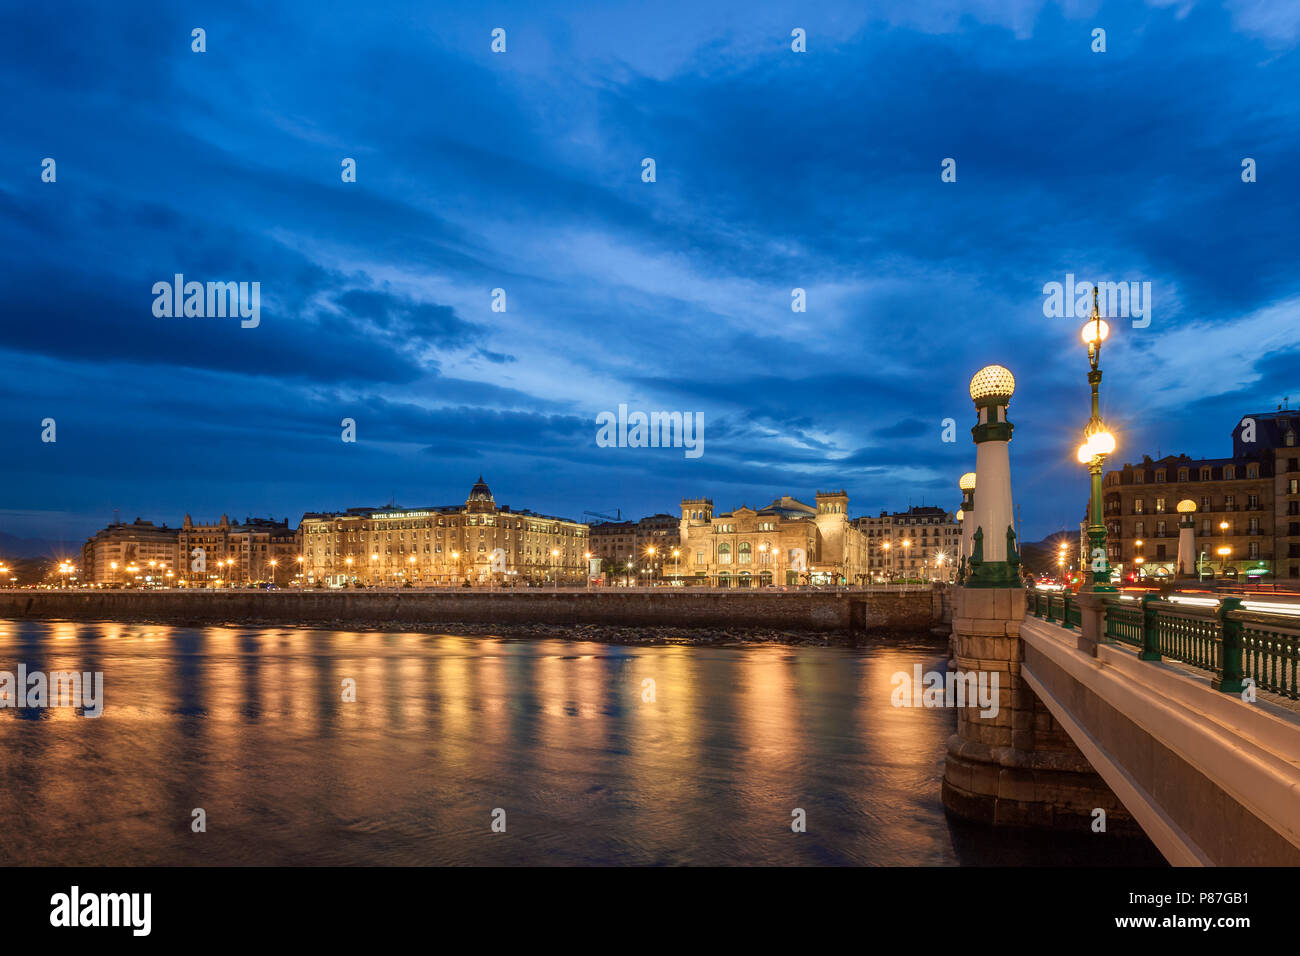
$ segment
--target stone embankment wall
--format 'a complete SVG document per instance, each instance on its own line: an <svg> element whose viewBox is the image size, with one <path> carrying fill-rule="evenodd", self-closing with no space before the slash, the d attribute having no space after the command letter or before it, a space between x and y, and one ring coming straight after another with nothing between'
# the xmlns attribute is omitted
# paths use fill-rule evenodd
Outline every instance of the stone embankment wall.
<svg viewBox="0 0 1300 956"><path fill-rule="evenodd" d="M310 625L381 621L426 626L444 622L495 624L589 624L623 626L766 628L808 631L891 632L927 632L943 615L942 599L938 591L847 591L761 592L688 590L498 591L464 589L443 591L308 590L304 592L237 590L230 591L30 590L0 591L0 619L139 620L190 625L235 622L259 622Z"/></svg>

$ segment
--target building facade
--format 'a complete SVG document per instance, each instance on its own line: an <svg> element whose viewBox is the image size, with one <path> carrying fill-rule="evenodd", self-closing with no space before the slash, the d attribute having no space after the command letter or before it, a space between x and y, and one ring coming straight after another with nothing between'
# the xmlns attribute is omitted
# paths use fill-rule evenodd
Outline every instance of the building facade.
<svg viewBox="0 0 1300 956"><path fill-rule="evenodd" d="M590 542L587 524L497 505L481 475L464 504L410 510L397 508L355 508L336 513L309 513L304 516L298 531L306 586L411 586L579 584L587 581Z"/></svg>
<svg viewBox="0 0 1300 956"><path fill-rule="evenodd" d="M866 578L866 539L848 518L849 496L843 491L817 492L814 507L786 495L757 510L746 506L724 513L715 513L711 498L683 499L679 533L681 556L680 571L666 571L667 578L681 577L682 583L727 587L757 587L773 585L830 584L861 584Z"/></svg>
<svg viewBox="0 0 1300 956"><path fill-rule="evenodd" d="M287 585L296 582L298 549L296 532L288 527L288 519L281 520L247 518L242 524L232 523L224 513L215 524L195 524L187 513L177 536L181 584L192 587L213 587L268 583Z"/></svg>
<svg viewBox="0 0 1300 956"><path fill-rule="evenodd" d="M84 583L106 586L149 586L169 584L175 582L178 554L177 530L137 518L132 524L116 523L98 532L83 544L80 579Z"/></svg>
<svg viewBox="0 0 1300 956"><path fill-rule="evenodd" d="M954 580L960 565L961 526L954 514L936 506L913 506L907 511L860 517L854 522L866 539L868 553L867 566L872 582L883 582L900 578L948 581Z"/></svg>
<svg viewBox="0 0 1300 956"><path fill-rule="evenodd" d="M661 513L645 517L637 521L603 522L590 526L591 553L600 560L600 565L612 580L635 581L645 583L647 579L662 580L673 575L681 565L680 540L680 519L675 516Z"/></svg>
<svg viewBox="0 0 1300 956"><path fill-rule="evenodd" d="M1300 579L1300 411L1281 410L1245 416L1232 430L1232 457L1195 460L1185 455L1150 458L1107 472L1103 480L1103 508L1110 562L1124 580L1131 576L1162 578L1178 574L1178 503L1188 499L1197 507L1193 514L1195 568L1183 570L1194 576L1270 580Z"/></svg>

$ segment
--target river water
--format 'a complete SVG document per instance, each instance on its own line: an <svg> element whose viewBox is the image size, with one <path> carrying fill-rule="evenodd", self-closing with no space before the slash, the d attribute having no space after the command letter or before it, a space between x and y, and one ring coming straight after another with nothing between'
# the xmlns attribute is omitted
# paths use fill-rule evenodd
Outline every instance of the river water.
<svg viewBox="0 0 1300 956"><path fill-rule="evenodd" d="M328 865L333 864L868 864L891 865L1159 863L1151 845L1098 835L997 834L946 819L939 797L945 742L956 726L952 710L892 707L890 677L915 665L942 671L946 654L941 640L849 648L762 646L720 647L634 647L558 641L286 629L186 628L123 624L0 622L0 671L100 671L104 674L103 714L92 719L67 708L0 709L0 864ZM806 833L791 830L796 808L806 814ZM198 808L205 813L206 833L191 828ZM355 701L344 701L345 681L355 681Z"/></svg>

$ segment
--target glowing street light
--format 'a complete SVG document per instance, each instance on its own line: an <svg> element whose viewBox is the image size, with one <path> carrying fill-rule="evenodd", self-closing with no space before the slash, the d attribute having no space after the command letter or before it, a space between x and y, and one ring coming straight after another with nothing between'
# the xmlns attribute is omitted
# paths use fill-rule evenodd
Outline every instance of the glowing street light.
<svg viewBox="0 0 1300 956"><path fill-rule="evenodd" d="M1084 432L1084 442L1077 451L1078 462L1088 466L1090 477L1090 520L1087 530L1089 545L1087 582L1091 591L1109 592L1116 590L1110 583L1111 572L1107 554L1106 531L1103 519L1102 478L1105 457L1115 451L1117 444L1115 438L1102 421L1099 408L1099 386L1102 379L1102 372L1099 366L1101 346L1109 334L1109 326L1100 316L1098 304L1098 289L1094 285L1092 317L1081 331L1081 339L1087 347L1090 365L1088 379L1091 390L1091 414Z"/></svg>

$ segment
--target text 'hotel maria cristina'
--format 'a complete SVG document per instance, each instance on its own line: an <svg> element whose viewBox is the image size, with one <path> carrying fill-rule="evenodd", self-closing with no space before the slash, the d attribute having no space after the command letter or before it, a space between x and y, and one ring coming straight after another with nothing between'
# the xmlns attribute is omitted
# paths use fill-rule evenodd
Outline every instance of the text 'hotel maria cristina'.
<svg viewBox="0 0 1300 956"><path fill-rule="evenodd" d="M368 585L438 585L545 582L584 582L587 576L589 543L586 524L497 505L481 476L464 504L409 510L390 508L357 508L338 513L307 513L300 528L306 583L322 582L336 587L350 582Z"/></svg>

